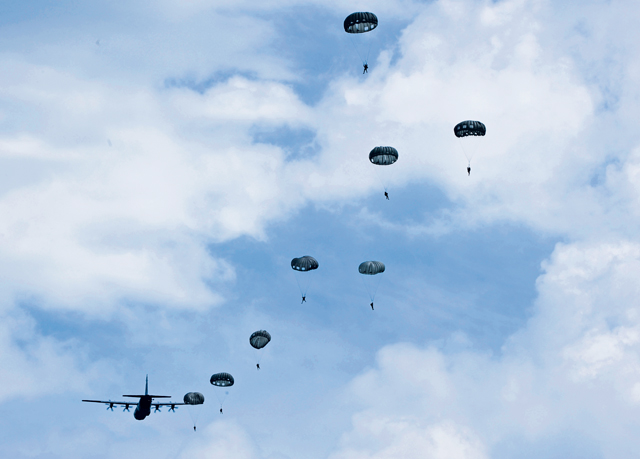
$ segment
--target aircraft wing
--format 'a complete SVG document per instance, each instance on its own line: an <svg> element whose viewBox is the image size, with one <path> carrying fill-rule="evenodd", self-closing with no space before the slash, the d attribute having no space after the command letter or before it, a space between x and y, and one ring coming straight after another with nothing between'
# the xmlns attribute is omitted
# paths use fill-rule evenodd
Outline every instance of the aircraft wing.
<svg viewBox="0 0 640 459"><path fill-rule="evenodd" d="M124 407L137 405L138 402L131 402L133 401L125 402L114 401L86 400L82 400L82 402L102 403L107 405L110 407L115 407L122 406Z"/></svg>
<svg viewBox="0 0 640 459"><path fill-rule="evenodd" d="M166 403L152 403L151 406L155 408L156 411L160 411L160 407L161 407L165 406L170 407L170 411L174 410L176 406L187 405L184 403L173 403L170 402Z"/></svg>
<svg viewBox="0 0 640 459"><path fill-rule="evenodd" d="M136 406L139 402L129 402L111 401L89 400L81 400L84 402L101 403L107 405L107 409L113 410L114 407L123 407L126 411L130 407ZM177 406L186 405L185 403L179 402L172 403L171 401L166 403L152 403L151 406L155 408L155 412L159 412L161 407L169 407L169 411L174 411Z"/></svg>

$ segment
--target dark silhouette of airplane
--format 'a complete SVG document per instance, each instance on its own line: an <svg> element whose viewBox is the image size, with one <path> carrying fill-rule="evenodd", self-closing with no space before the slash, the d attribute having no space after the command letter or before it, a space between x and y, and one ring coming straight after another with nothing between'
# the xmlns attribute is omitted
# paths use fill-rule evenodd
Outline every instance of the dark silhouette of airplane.
<svg viewBox="0 0 640 459"><path fill-rule="evenodd" d="M114 406L117 407L124 407L123 411L129 411L129 407L135 405L136 407L133 414L136 420L143 420L150 415L152 405L155 409L154 412L161 412L160 408L163 406L168 406L170 411L175 412L176 407L180 405L185 405L185 403L176 403L172 402L166 403L154 403L151 401L155 398L171 398L171 396L151 395L148 394L148 375L146 376L145 395L122 395L125 397L139 398L139 402L128 402L89 400L81 400L85 402L102 403L107 405L107 409L113 411Z"/></svg>

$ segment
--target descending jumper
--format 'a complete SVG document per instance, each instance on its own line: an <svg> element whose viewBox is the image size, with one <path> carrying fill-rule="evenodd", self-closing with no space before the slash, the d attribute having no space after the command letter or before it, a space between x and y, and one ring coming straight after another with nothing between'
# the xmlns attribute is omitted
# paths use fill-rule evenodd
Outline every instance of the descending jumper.
<svg viewBox="0 0 640 459"><path fill-rule="evenodd" d="M480 121L467 120L457 124L454 128L454 134L459 139L485 136L486 132L486 126ZM470 163L475 153L475 144L470 149L468 144L466 149L462 141L460 143L463 153L468 161L467 172L470 177L471 168Z"/></svg>
<svg viewBox="0 0 640 459"><path fill-rule="evenodd" d="M376 261L365 261L358 266L359 273L368 276L374 276L377 274L383 273L386 269L384 263ZM366 280L366 282L364 277L363 282L368 293L371 301L370 305L372 310L374 310L374 302L377 291L379 284L379 279L371 277L371 280Z"/></svg>
<svg viewBox="0 0 640 459"><path fill-rule="evenodd" d="M319 265L316 259L310 256L305 256L298 258L293 258L291 261L291 269L300 273L305 273L301 278L300 275L296 275L296 281L298 284L302 298L301 304L306 302L306 297L311 279L307 273L314 270L318 269Z"/></svg>
<svg viewBox="0 0 640 459"><path fill-rule="evenodd" d="M378 25L378 19L375 14L368 12L354 12L345 18L344 23L344 29L351 37L369 32L375 29ZM360 49L363 45L362 40L356 40L360 43L356 44L353 38L352 43L362 61L363 67L363 74L368 73L368 61L371 44L370 40L364 40L369 42L366 52Z"/></svg>
<svg viewBox="0 0 640 459"><path fill-rule="evenodd" d="M251 346L256 350L256 366L259 371L260 369L260 360L262 356L262 350L271 340L271 335L265 330L259 330L251 334L249 341Z"/></svg>
<svg viewBox="0 0 640 459"><path fill-rule="evenodd" d="M369 161L373 164L379 166L387 166L392 165L398 160L399 156L398 151L394 147L386 146L378 146L373 148L369 154ZM381 176L382 173L378 174L376 169L376 172L383 184L384 190L384 195L387 200L389 200L388 190L387 189L386 182Z"/></svg>

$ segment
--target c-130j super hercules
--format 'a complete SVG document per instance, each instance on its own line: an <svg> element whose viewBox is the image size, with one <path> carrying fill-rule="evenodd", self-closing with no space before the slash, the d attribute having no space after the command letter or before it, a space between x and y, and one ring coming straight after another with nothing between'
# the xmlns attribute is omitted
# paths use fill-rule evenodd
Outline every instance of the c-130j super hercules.
<svg viewBox="0 0 640 459"><path fill-rule="evenodd" d="M152 405L155 409L154 412L159 412L161 407L166 406L170 407L169 411L175 411L176 406L185 405L185 403L174 402L162 403L153 403L153 398L171 398L171 396L151 395L148 394L148 375L146 376L145 395L123 395L123 397L139 398L139 402L128 402L89 400L81 400L85 402L102 403L107 405L107 409L113 410L114 407L124 407L123 411L129 411L129 407L134 405L136 406L133 415L136 420L143 420L150 415Z"/></svg>

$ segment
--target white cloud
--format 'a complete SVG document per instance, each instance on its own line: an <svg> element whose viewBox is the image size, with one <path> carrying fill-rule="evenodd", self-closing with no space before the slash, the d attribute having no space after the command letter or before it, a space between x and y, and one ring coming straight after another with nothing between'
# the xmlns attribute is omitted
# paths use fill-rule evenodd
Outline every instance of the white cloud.
<svg viewBox="0 0 640 459"><path fill-rule="evenodd" d="M428 6L403 33L400 42L401 58L391 67L389 51L384 51L368 79L344 77L335 80L318 106L306 106L285 82L233 77L200 93L183 88L153 89L135 79L122 86L110 75L95 81L67 68L59 69L4 55L13 71L3 76L2 106L24 114L0 140L0 156L41 159L43 169L51 170L39 184L7 190L1 201L0 252L11 262L10 283L21 294L31 294L52 305L95 313L95 301L107 305L128 297L171 306L205 308L223 300L210 286L209 279L233 279L233 269L223 260L211 259L205 244L247 235L264 240L268 224L287 218L307 203L341 202L363 196L376 186L375 174L365 155L375 144L392 144L400 150L399 163L378 173L395 186L417 180L437 183L456 203L445 224L436 221L436 233L450 227L509 220L550 231L571 232L577 214L603 213L587 187L573 190L577 180L605 156L577 150L580 136L594 123L594 98L567 57L545 50L542 20L550 12L546 3L517 1L469 6L461 2L439 2ZM321 151L315 158L290 162L279 147L253 143L250 129L257 125L268 129L284 125L315 130ZM464 172L465 163L451 129L455 123L465 118L479 118L488 125L488 137L479 140L471 179ZM28 117L37 112L36 123ZM453 24L468 24L463 30Z"/></svg>
<svg viewBox="0 0 640 459"><path fill-rule="evenodd" d="M203 96L188 89L177 91L174 109L180 114L183 119L202 118L211 125L243 122L249 126L254 123L262 123L275 126L285 124L296 126L304 126L310 122L311 109L305 106L291 88L275 82L259 82L251 81L241 77L233 77L227 81L211 88Z"/></svg>
<svg viewBox="0 0 640 459"><path fill-rule="evenodd" d="M42 337L38 331L35 320L25 314L13 313L11 315L3 314L0 327L0 366L5 369L0 376L0 402L18 398L24 400L32 400L42 396L69 391L86 391L91 380L103 376L105 363L89 363L80 346L75 341L61 342L51 337Z"/></svg>
<svg viewBox="0 0 640 459"><path fill-rule="evenodd" d="M593 441L607 458L634 457L635 453L640 369L638 332L640 325L637 278L640 273L640 246L633 243L558 245L538 283L539 297L534 315L527 326L509 339L497 357L476 351L450 352L404 344L385 347L378 354L377 365L354 380L345 396L357 400L361 407L353 418L353 430L344 436L342 446L334 457L390 457L388 451L396 451L396 457L420 457L414 451L424 451L424 457L501 457L501 447L511 441L518 441L522 451L534 451L540 443L566 432L577 432ZM443 444L451 451L441 456L430 437L443 428ZM581 446L566 438L564 447L574 451Z"/></svg>
<svg viewBox="0 0 640 459"><path fill-rule="evenodd" d="M415 459L426 457L436 459L484 459L488 457L482 442L464 428L447 421L428 426L423 426L421 420L415 418L391 419L361 415L354 419L356 434L361 443L369 445L363 447L364 451L351 448L331 456L332 459L390 459L394 458ZM352 442L353 438L349 436L347 442Z"/></svg>

